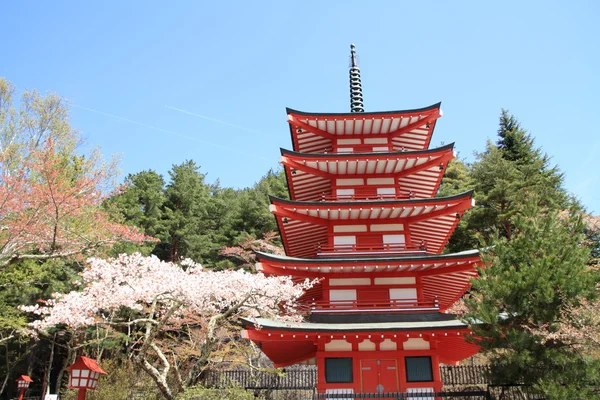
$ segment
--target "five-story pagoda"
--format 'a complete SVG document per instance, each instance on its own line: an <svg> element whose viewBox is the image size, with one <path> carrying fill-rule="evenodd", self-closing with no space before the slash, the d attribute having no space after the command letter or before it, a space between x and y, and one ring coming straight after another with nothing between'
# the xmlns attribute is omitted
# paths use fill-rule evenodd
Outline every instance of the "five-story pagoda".
<svg viewBox="0 0 600 400"><path fill-rule="evenodd" d="M288 118L294 151L281 150L291 201L272 197L270 207L277 220L287 256L257 253L257 269L268 275L290 275L295 279L320 278L320 282L301 298L307 309L306 322L286 323L263 319L247 321L243 336L256 342L277 367L300 363L317 364L319 393L379 393L441 390L439 363L456 363L476 353L478 348L464 340L469 328L446 311L465 293L480 261L477 250L451 254L441 254L463 213L473 205L472 191L445 198L434 197L448 162L455 157L452 145L429 149L432 134L441 112L439 103L422 109L382 112L364 112L360 76L352 44L350 75L352 113L308 113L287 109Z"/></svg>

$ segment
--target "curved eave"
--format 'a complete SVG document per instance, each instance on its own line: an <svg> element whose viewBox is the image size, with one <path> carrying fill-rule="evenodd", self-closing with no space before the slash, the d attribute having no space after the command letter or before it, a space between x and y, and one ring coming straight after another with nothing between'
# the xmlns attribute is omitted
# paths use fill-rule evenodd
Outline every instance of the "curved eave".
<svg viewBox="0 0 600 400"><path fill-rule="evenodd" d="M453 202L472 198L475 190L470 190L456 195L445 197L440 197L425 199L395 200L354 201L325 202L301 201L289 200L270 195L269 196L270 204L279 204L307 208L320 208L329 207L333 208L348 207L367 207L371 206L375 207L390 206L398 206L396 207L426 205L440 203L438 204Z"/></svg>
<svg viewBox="0 0 600 400"><path fill-rule="evenodd" d="M307 113L287 108L287 113L291 138L294 150L306 153L332 153L335 139L361 136L368 137L383 135L390 138L389 145L396 150L420 150L428 148L434 131L437 120L442 114L440 107L441 103L437 103L431 106L418 109L381 112L357 113Z"/></svg>
<svg viewBox="0 0 600 400"><path fill-rule="evenodd" d="M460 218L465 211L473 206L472 190L458 195L442 198L403 200L356 201L352 202L311 202L287 200L271 197L270 211L275 215L282 238L286 254L295 257L316 257L320 245L329 244L328 232L333 226L356 224L406 224L406 229L411 233L406 243L411 246L425 245L427 253L440 254L446 245Z"/></svg>
<svg viewBox="0 0 600 400"><path fill-rule="evenodd" d="M453 320L431 321L395 322L367 323L339 324L311 323L307 322L290 322L278 321L264 318L248 319L242 318L243 322L246 327L254 327L257 325L266 330L308 332L358 332L389 331L412 331L435 330L459 330L468 329L469 325L457 319Z"/></svg>
<svg viewBox="0 0 600 400"><path fill-rule="evenodd" d="M294 157L306 159L322 159L333 160L331 161L353 158L365 158L372 159L389 157L400 158L406 158L417 157L424 154L426 156L431 154L442 153L449 150L453 150L455 143L451 143L437 148L421 150L390 152L385 152L353 153L326 154L312 153L304 153L280 148L280 152L284 156L288 155Z"/></svg>
<svg viewBox="0 0 600 400"><path fill-rule="evenodd" d="M286 107L286 114L291 114L304 116L327 117L347 117L351 116L354 117L361 116L372 117L379 116L402 115L411 114L439 109L441 106L441 101L432 105L421 108L413 109L400 110L390 111L368 112L362 112L359 114L350 112L346 113L325 113L305 112Z"/></svg>
<svg viewBox="0 0 600 400"><path fill-rule="evenodd" d="M438 189L448 162L455 158L454 143L435 149L416 151L369 153L335 154L321 154L303 153L281 149L281 163L284 167L290 198L302 201L320 201L333 195L333 187L336 179L343 178L365 179L372 178L392 178L397 191L396 198L407 198L422 199L434 197Z"/></svg>
<svg viewBox="0 0 600 400"><path fill-rule="evenodd" d="M317 266L328 265L335 263L337 264L358 262L362 263L400 262L411 261L418 262L422 261L433 262L443 262L451 260L474 259L480 257L480 250L469 250L457 253L434 255L425 255L387 256L367 257L369 256L346 258L324 259L315 259L292 257L272 254L256 251L257 260L266 260L278 263L308 264Z"/></svg>
<svg viewBox="0 0 600 400"><path fill-rule="evenodd" d="M317 349L317 343L322 343L330 339L339 340L348 340L347 335L360 335L365 338L374 333L391 340L401 346L405 338L425 338L436 343L436 352L441 362L454 363L469 357L477 353L479 349L477 345L467 342L465 336L473 334L469 326L462 322L455 320L433 323L381 323L359 324L317 324L313 323L283 324L279 322L267 319L259 319L255 320L243 319L245 328L242 332L242 337L258 343L265 355L273 361L276 367L282 367L303 361L316 355ZM257 330L257 324L262 328Z"/></svg>

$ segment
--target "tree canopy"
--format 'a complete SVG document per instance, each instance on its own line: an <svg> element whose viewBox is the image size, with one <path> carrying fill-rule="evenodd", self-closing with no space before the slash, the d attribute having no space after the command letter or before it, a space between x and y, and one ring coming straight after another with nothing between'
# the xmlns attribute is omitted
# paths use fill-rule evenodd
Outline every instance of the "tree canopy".
<svg viewBox="0 0 600 400"><path fill-rule="evenodd" d="M551 333L557 329L564 310L576 308L597 296L596 285L598 281L598 275L589 270L590 250L585 244L584 227L580 210L573 209L566 215L561 215L558 210L541 209L535 200L530 200L511 217L512 233L510 239L498 233L490 239L482 260L486 266L479 278L473 280L470 296L466 303L468 308L467 319L473 324L476 341L487 354L491 363L493 379L500 383L521 383L537 385L550 398L590 398L600 382L600 358L585 352L575 351L573 343ZM565 387L556 393L556 385Z"/></svg>
<svg viewBox="0 0 600 400"><path fill-rule="evenodd" d="M117 223L100 205L108 196L115 170L115 164L103 162L97 151L82 155L77 152L77 146L80 141L78 133L70 127L68 117L68 105L57 95L40 96L37 92L25 92L18 103L19 109L15 108L14 87L4 79L0 79L0 226L0 268L21 260L43 260L69 257L80 254L90 254L121 241L143 242L149 238L142 234L134 227Z"/></svg>
<svg viewBox="0 0 600 400"><path fill-rule="evenodd" d="M450 241L448 251L456 251L477 248L482 240L487 240L495 231L508 238L513 234L512 217L522 204L534 199L540 207L561 210L569 207L571 200L563 185L563 175L556 166L550 166L550 157L534 146L534 140L520 125L517 119L503 109L499 121L497 144L488 141L485 152L475 153L476 159L471 165L466 165L460 161L455 161L447 168L440 190L447 194L457 193L465 188L475 189L476 206L466 214Z"/></svg>

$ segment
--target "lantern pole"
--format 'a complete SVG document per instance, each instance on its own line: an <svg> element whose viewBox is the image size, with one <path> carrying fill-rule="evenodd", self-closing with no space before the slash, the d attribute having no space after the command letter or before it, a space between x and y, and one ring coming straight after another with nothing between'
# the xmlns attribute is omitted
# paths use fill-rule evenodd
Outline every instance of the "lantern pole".
<svg viewBox="0 0 600 400"><path fill-rule="evenodd" d="M17 386L19 390L19 395L18 400L23 400L25 391L29 386L29 383L33 382L33 381L29 376L25 375L21 375L17 380Z"/></svg>
<svg viewBox="0 0 600 400"><path fill-rule="evenodd" d="M86 388L79 388L78 393L77 400L86 400Z"/></svg>

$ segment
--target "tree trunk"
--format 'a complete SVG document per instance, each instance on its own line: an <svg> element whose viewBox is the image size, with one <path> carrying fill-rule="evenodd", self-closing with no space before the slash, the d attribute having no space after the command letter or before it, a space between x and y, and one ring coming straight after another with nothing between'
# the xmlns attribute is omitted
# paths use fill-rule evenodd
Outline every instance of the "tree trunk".
<svg viewBox="0 0 600 400"><path fill-rule="evenodd" d="M66 347L68 348L67 355L64 359L63 363L57 377L55 384L55 393L59 393L62 387L63 380L65 369L75 361L76 356L76 352L72 348L68 342Z"/></svg>
<svg viewBox="0 0 600 400"><path fill-rule="evenodd" d="M49 359L47 367L46 367L43 379L42 384L41 396L45 396L48 390L50 379L53 362L55 346L56 336L56 332L53 337L52 342L51 349Z"/></svg>
<svg viewBox="0 0 600 400"><path fill-rule="evenodd" d="M208 363L211 354L214 347L217 342L212 340L208 339L204 345L202 345L199 359L195 363L188 374L187 378L185 382L185 387L188 387L197 383L200 378L202 378L202 373L204 368Z"/></svg>
<svg viewBox="0 0 600 400"><path fill-rule="evenodd" d="M35 343L31 348L28 359L27 374L28 376L32 376L33 374L35 363L36 348ZM31 342L32 341L28 342L31 343Z"/></svg>
<svg viewBox="0 0 600 400"><path fill-rule="evenodd" d="M160 391L167 400L173 400L174 396L165 378L160 375L151 365L147 360L140 357L135 357L134 362L141 368L153 379Z"/></svg>
<svg viewBox="0 0 600 400"><path fill-rule="evenodd" d="M0 389L0 395L3 393L6 388L8 380L9 377L12 370L10 367L8 351L8 346L5 346L5 354L6 370L6 374L2 384L2 387Z"/></svg>

